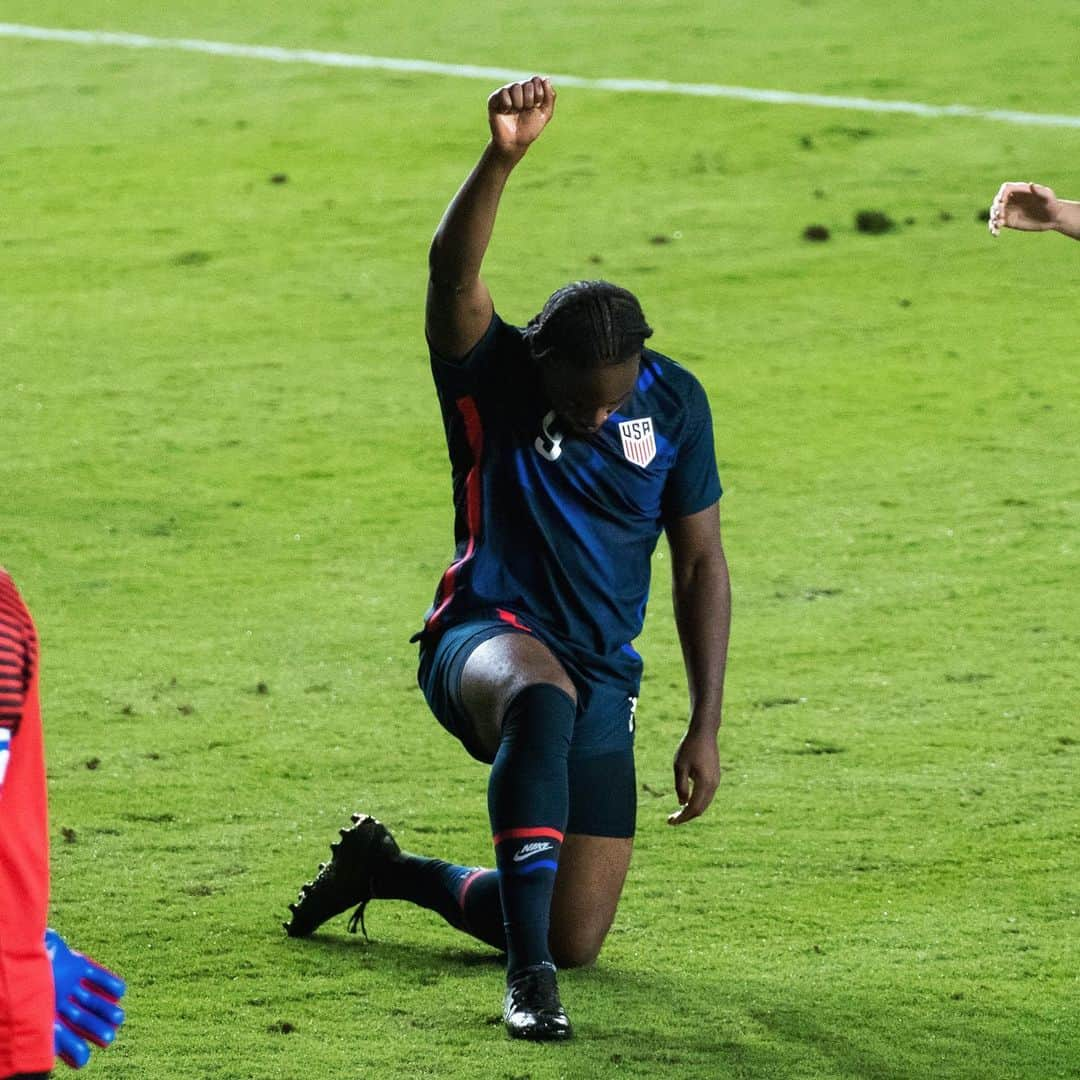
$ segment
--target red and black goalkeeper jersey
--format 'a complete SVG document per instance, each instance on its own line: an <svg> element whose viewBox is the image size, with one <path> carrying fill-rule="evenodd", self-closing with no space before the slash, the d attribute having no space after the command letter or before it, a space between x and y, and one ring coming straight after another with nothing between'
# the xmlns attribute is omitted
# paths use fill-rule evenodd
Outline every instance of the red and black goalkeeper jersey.
<svg viewBox="0 0 1080 1080"><path fill-rule="evenodd" d="M38 643L33 621L10 576L0 567L0 1077L51 1070L54 1063L53 1038L54 995L51 969L44 947L49 881L49 856L45 774L38 688Z"/></svg>

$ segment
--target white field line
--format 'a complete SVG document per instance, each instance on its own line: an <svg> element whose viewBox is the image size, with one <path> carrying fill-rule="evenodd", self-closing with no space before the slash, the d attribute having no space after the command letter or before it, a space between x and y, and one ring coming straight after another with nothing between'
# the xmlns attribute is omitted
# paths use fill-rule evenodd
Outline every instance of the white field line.
<svg viewBox="0 0 1080 1080"><path fill-rule="evenodd" d="M532 73L513 69L442 63L419 59L405 59L356 54L225 43L193 39L152 37L129 33L45 28L0 22L0 36L98 46L165 49L286 63L430 74L479 79L499 83L526 77ZM826 95L734 86L620 78L595 78L551 74L557 87L574 87L623 92L723 98L778 105L793 105L933 117L977 118L1029 126L1080 128L1080 116L1032 113L955 104L942 106L924 103Z"/></svg>

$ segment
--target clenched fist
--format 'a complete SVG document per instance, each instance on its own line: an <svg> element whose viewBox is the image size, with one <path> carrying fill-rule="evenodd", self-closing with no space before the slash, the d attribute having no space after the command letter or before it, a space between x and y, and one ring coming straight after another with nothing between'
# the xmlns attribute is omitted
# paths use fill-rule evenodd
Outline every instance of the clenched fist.
<svg viewBox="0 0 1080 1080"><path fill-rule="evenodd" d="M494 147L501 152L519 156L536 140L553 115L556 98L556 93L549 78L535 76L530 79L505 85L491 94L488 100L488 116Z"/></svg>

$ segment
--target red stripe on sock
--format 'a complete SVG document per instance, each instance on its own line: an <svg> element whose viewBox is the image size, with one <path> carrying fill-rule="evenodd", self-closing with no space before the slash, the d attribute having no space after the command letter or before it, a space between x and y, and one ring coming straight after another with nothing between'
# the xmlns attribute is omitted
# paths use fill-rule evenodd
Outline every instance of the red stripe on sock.
<svg viewBox="0 0 1080 1080"><path fill-rule="evenodd" d="M526 838L545 837L554 839L561 843L564 837L563 833L551 827L533 827L504 830L493 836L493 843L497 845L505 840Z"/></svg>
<svg viewBox="0 0 1080 1080"><path fill-rule="evenodd" d="M460 887L457 898L458 905L463 911L467 892L476 878L487 872L486 868L478 868L471 873L465 878Z"/></svg>

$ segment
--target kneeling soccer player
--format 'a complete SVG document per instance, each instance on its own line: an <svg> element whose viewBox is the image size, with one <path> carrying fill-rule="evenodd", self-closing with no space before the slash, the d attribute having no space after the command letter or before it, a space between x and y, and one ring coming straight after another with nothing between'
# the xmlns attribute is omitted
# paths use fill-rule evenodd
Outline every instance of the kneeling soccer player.
<svg viewBox="0 0 1080 1080"><path fill-rule="evenodd" d="M699 382L678 364L643 346L652 332L634 295L606 282L575 282L556 291L524 330L498 318L480 272L505 182L553 115L556 95L548 79L535 78L496 90L487 103L491 140L442 219L431 247L426 332L452 462L457 557L442 578L420 634L419 682L436 717L474 757L492 764L487 795L496 869L468 867L402 853L386 828L371 817L357 814L314 881L304 886L286 930L305 937L329 918L358 903L353 927L370 899L404 899L437 911L452 925L508 953L504 1019L510 1036L540 1040L566 1039L572 1033L556 985L556 965L583 965L595 960L613 920L629 864L635 825L634 712L643 663L630 644L641 630L649 587L651 557L662 530L671 544L676 619L688 676L692 714L673 761L680 808L668 821L680 825L704 812L721 778L717 746L730 607L728 572L720 540L717 473L709 406Z"/></svg>

